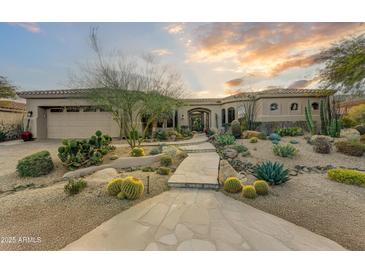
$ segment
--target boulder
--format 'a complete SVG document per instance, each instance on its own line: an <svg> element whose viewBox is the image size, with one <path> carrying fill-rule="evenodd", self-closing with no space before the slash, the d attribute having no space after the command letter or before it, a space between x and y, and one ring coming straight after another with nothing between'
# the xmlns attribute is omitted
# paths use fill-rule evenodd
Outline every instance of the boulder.
<svg viewBox="0 0 365 274"><path fill-rule="evenodd" d="M346 129L342 129L340 135L340 137L346 138L347 140L352 141L359 141L360 139L360 135L359 131L353 128L348 128Z"/></svg>
<svg viewBox="0 0 365 274"><path fill-rule="evenodd" d="M253 137L257 137L259 139L266 139L266 135L263 133L258 131L254 131L246 130L247 131L243 131L241 137L244 139L249 139Z"/></svg>
<svg viewBox="0 0 365 274"><path fill-rule="evenodd" d="M223 151L223 155L227 158L233 159L233 158L237 157L238 153L235 149L231 148L225 148Z"/></svg>
<svg viewBox="0 0 365 274"><path fill-rule="evenodd" d="M246 181L246 179L245 175L241 173L241 174L236 171L229 163L227 160L221 160L220 162L218 179L220 184L223 184L225 180L229 177L235 177L239 178L242 182Z"/></svg>
<svg viewBox="0 0 365 274"><path fill-rule="evenodd" d="M332 143L334 140L335 139L329 136L321 135L313 135L309 138L311 139L308 139L308 143L313 145L318 138L322 139L326 139L328 142Z"/></svg>
<svg viewBox="0 0 365 274"><path fill-rule="evenodd" d="M108 182L119 175L116 169L112 168L106 168L95 172L89 176L85 177L85 179L89 184L93 184L104 183Z"/></svg>

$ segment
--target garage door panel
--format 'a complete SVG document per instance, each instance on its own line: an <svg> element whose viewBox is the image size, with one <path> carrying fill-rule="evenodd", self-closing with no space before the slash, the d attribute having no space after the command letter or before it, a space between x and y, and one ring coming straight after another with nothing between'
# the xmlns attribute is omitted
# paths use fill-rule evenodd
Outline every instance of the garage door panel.
<svg viewBox="0 0 365 274"><path fill-rule="evenodd" d="M94 134L96 130L100 130L104 133L112 135L112 125L113 121L110 113L104 112L51 112L48 109L47 114L47 132L48 138L85 138L89 137Z"/></svg>

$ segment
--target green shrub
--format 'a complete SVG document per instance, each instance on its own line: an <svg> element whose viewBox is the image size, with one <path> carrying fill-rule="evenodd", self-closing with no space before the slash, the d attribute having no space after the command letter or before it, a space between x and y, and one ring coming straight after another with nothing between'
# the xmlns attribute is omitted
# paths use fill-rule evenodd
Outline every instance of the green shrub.
<svg viewBox="0 0 365 274"><path fill-rule="evenodd" d="M239 121L237 120L235 120L231 122L231 127L232 135L236 138L240 138L241 136L241 126Z"/></svg>
<svg viewBox="0 0 365 274"><path fill-rule="evenodd" d="M172 162L172 157L168 155L163 155L160 160L160 164L165 167L171 166Z"/></svg>
<svg viewBox="0 0 365 274"><path fill-rule="evenodd" d="M144 189L144 185L142 181L139 179L132 176L128 176L124 178L122 183L120 187L120 191L117 196L118 199L122 199L135 200L141 197L143 193Z"/></svg>
<svg viewBox="0 0 365 274"><path fill-rule="evenodd" d="M324 154L328 154L330 153L332 149L332 145L330 141L325 137L318 136L313 142L313 150L318 153Z"/></svg>
<svg viewBox="0 0 365 274"><path fill-rule="evenodd" d="M211 129L208 129L206 134L207 134L208 137L210 137L216 134L217 134L217 130L215 129L209 128Z"/></svg>
<svg viewBox="0 0 365 274"><path fill-rule="evenodd" d="M337 168L339 169L332 169L328 170L327 174L330 179L341 183L348 184L352 185L365 186L365 173L359 171L347 169L341 169Z"/></svg>
<svg viewBox="0 0 365 274"><path fill-rule="evenodd" d="M258 180L256 181L255 181L253 185L255 189L257 194L260 195L267 195L269 192L269 187L266 181L262 180Z"/></svg>
<svg viewBox="0 0 365 274"><path fill-rule="evenodd" d="M121 184L123 183L124 179L122 178L117 178L110 181L107 186L107 190L108 194L112 196L116 196L121 190Z"/></svg>
<svg viewBox="0 0 365 274"><path fill-rule="evenodd" d="M222 146L231 145L235 143L235 137L233 135L229 134L219 134L215 136L215 140L219 146Z"/></svg>
<svg viewBox="0 0 365 274"><path fill-rule="evenodd" d="M277 145L273 145L273 151L275 155L282 157L287 157L291 158L295 156L298 152L298 151L293 145L289 144L284 145L276 144Z"/></svg>
<svg viewBox="0 0 365 274"><path fill-rule="evenodd" d="M302 128L298 127L290 127L286 128L278 128L273 131L281 136L296 136L303 135L303 131Z"/></svg>
<svg viewBox="0 0 365 274"><path fill-rule="evenodd" d="M251 137L249 140L250 143L257 143L258 142L258 138L256 137Z"/></svg>
<svg viewBox="0 0 365 274"><path fill-rule="evenodd" d="M352 120L357 124L365 124L365 104L359 104L361 105L354 106L350 109L346 116L350 118Z"/></svg>
<svg viewBox="0 0 365 274"><path fill-rule="evenodd" d="M145 155L144 149L140 147L134 147L131 151L130 155L133 157L140 157Z"/></svg>
<svg viewBox="0 0 365 274"><path fill-rule="evenodd" d="M76 180L72 179L70 179L66 185L64 187L64 191L69 195L73 195L77 194L83 189L87 186L87 182L81 179Z"/></svg>
<svg viewBox="0 0 365 274"><path fill-rule="evenodd" d="M242 196L249 199L254 199L258 196L257 195L256 191L254 187L250 185L248 185L243 187Z"/></svg>
<svg viewBox="0 0 365 274"><path fill-rule="evenodd" d="M272 140L272 144L275 145L279 144L281 142L278 140Z"/></svg>
<svg viewBox="0 0 365 274"><path fill-rule="evenodd" d="M254 176L260 180L263 180L267 182L271 185L278 185L284 183L289 180L289 170L284 168L283 164L276 162L267 161L256 165L254 169Z"/></svg>
<svg viewBox="0 0 365 274"><path fill-rule="evenodd" d="M0 131L0 142L2 142L6 140L6 133L2 131Z"/></svg>
<svg viewBox="0 0 365 274"><path fill-rule="evenodd" d="M161 150L158 148L156 147L151 149L149 154L152 155L156 155L161 153Z"/></svg>
<svg viewBox="0 0 365 274"><path fill-rule="evenodd" d="M364 153L365 149L365 145L359 142L341 141L337 142L335 144L337 151L350 156L354 156L361 157Z"/></svg>
<svg viewBox="0 0 365 274"><path fill-rule="evenodd" d="M224 182L224 190L230 193L237 193L241 191L243 186L239 179L235 177L228 177Z"/></svg>
<svg viewBox="0 0 365 274"><path fill-rule="evenodd" d="M115 148L111 144L112 139L110 136L101 134L101 131L97 131L94 135L87 139L82 140L66 139L62 141L62 145L58 149L58 156L61 161L68 169L73 170L78 168L101 164L103 160L103 158L107 153Z"/></svg>
<svg viewBox="0 0 365 274"><path fill-rule="evenodd" d="M350 128L354 127L357 123L352 119L345 115L345 117L344 115L341 119L341 123L344 127L345 128Z"/></svg>
<svg viewBox="0 0 365 274"><path fill-rule="evenodd" d="M239 153L244 153L248 151L248 148L246 146L239 144L233 144L235 145L231 145L230 147L235 150Z"/></svg>
<svg viewBox="0 0 365 274"><path fill-rule="evenodd" d="M142 170L142 172L153 172L156 170L152 167L143 167Z"/></svg>
<svg viewBox="0 0 365 274"><path fill-rule="evenodd" d="M170 168L166 167L159 167L156 172L157 173L160 175L169 175L171 170Z"/></svg>
<svg viewBox="0 0 365 274"><path fill-rule="evenodd" d="M270 140L273 141L280 141L281 139L280 135L276 133L271 133L269 137Z"/></svg>
<svg viewBox="0 0 365 274"><path fill-rule="evenodd" d="M16 168L17 172L20 177L37 177L48 174L49 173L54 169L54 165L52 161L52 159L49 152L47 151L41 151L28 156L18 161L17 167Z"/></svg>
<svg viewBox="0 0 365 274"><path fill-rule="evenodd" d="M159 141L164 141L168 139L168 135L167 135L166 131L162 130L158 130L156 133L156 139Z"/></svg>

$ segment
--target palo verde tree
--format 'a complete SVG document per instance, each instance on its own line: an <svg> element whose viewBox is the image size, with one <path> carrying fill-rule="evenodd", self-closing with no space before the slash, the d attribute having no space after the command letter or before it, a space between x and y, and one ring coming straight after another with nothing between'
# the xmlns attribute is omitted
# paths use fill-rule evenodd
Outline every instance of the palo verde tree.
<svg viewBox="0 0 365 274"><path fill-rule="evenodd" d="M14 86L10 84L10 83L6 77L2 76L0 76L0 98L14 98L15 96L15 90L16 90Z"/></svg>
<svg viewBox="0 0 365 274"><path fill-rule="evenodd" d="M365 93L365 34L342 41L323 51L320 55L320 59L324 64L324 68L320 70L319 75L321 79L321 83L325 89L334 89L344 94L359 94L361 95Z"/></svg>
<svg viewBox="0 0 365 274"><path fill-rule="evenodd" d="M113 53L107 56L103 53L98 40L97 29L92 29L90 33L90 39L91 47L96 57L96 61L81 66L79 72L71 76L71 83L84 87L89 88L88 96L89 100L98 105L111 112L114 120L117 123L120 130L120 137L126 136L131 148L140 144L146 136L148 127L155 121L173 111L179 103L179 99L183 96L185 90L183 82L180 75L168 66L159 64L152 55L145 55L141 57L126 56L118 53ZM147 126L140 134L139 130L142 117L147 117Z"/></svg>

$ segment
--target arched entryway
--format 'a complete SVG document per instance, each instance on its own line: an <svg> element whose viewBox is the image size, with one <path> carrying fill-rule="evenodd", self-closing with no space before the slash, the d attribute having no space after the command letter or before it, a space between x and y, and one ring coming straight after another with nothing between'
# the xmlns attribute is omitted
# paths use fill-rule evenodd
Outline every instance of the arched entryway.
<svg viewBox="0 0 365 274"><path fill-rule="evenodd" d="M210 120L211 112L209 109L203 108L194 108L188 111L189 127L191 130L201 132L206 130L210 128Z"/></svg>

